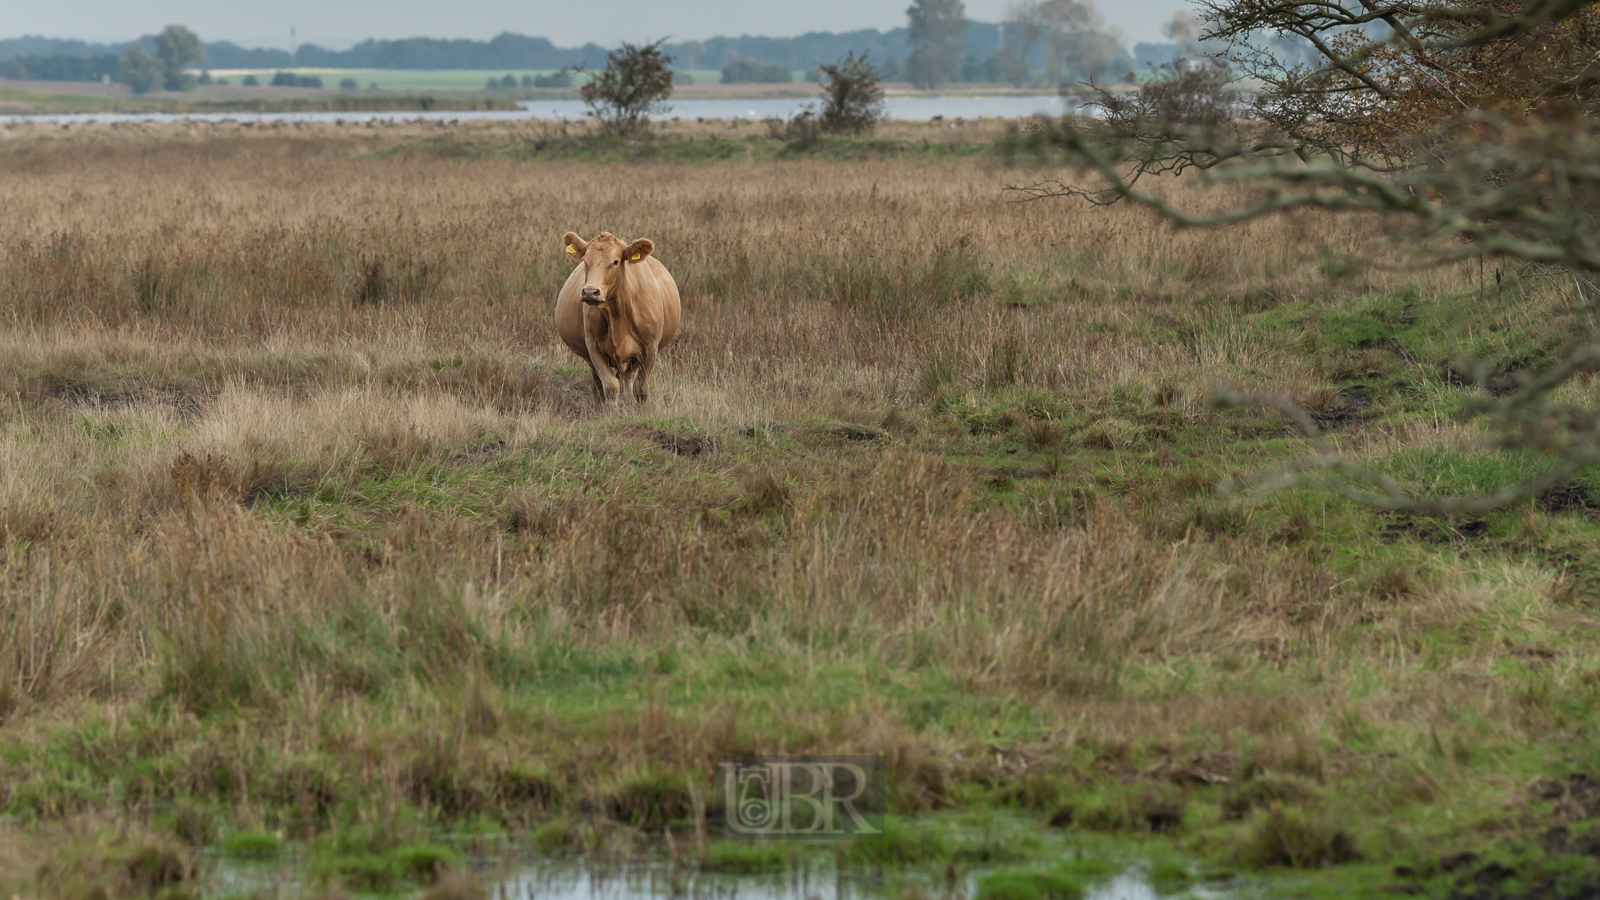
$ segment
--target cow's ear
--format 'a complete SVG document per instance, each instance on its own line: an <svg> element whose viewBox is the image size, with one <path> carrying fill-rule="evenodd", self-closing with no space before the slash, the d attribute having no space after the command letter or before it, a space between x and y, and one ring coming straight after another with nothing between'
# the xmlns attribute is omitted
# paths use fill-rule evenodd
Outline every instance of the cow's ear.
<svg viewBox="0 0 1600 900"><path fill-rule="evenodd" d="M653 252L653 242L648 239L638 239L628 246L624 253L624 257L630 261L635 262L642 260Z"/></svg>
<svg viewBox="0 0 1600 900"><path fill-rule="evenodd" d="M576 233L568 231L563 238L564 251L575 259L581 259L586 251L587 247L587 242L583 241Z"/></svg>

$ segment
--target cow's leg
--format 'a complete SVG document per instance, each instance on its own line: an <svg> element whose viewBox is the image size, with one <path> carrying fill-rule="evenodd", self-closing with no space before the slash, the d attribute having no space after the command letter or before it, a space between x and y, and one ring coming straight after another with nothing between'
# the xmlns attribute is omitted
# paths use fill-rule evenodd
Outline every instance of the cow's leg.
<svg viewBox="0 0 1600 900"><path fill-rule="evenodd" d="M616 403L620 398L620 384L606 362L606 356L601 353L592 328L586 322L585 339L592 374L596 382L597 396L597 405L602 407L610 403Z"/></svg>
<svg viewBox="0 0 1600 900"><path fill-rule="evenodd" d="M625 373L620 376L621 389L618 400L619 406L623 399L635 393L635 385L639 376L639 367L635 364Z"/></svg>
<svg viewBox="0 0 1600 900"><path fill-rule="evenodd" d="M621 384L610 368L603 364L592 368L596 375L596 379L600 384L600 395L597 399L602 406L615 406L620 402L621 392Z"/></svg>
<svg viewBox="0 0 1600 900"><path fill-rule="evenodd" d="M658 356L658 349L654 346L645 346L641 361L636 368L636 379L633 385L633 395L637 403L643 404L647 401L649 392L648 379Z"/></svg>
<svg viewBox="0 0 1600 900"><path fill-rule="evenodd" d="M603 406L604 398L604 389L596 368L592 362L590 365L591 372L592 392L597 407Z"/></svg>

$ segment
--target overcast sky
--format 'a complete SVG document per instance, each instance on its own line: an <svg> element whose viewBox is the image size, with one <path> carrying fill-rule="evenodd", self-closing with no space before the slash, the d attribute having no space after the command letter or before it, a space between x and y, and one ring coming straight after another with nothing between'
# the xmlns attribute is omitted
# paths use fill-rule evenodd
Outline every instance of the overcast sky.
<svg viewBox="0 0 1600 900"><path fill-rule="evenodd" d="M796 3L765 0L627 0L564 3L553 0L345 0L270 0L245 4L221 0L0 0L0 38L28 34L102 42L125 41L172 23L187 25L206 40L231 40L247 46L287 46L292 26L298 40L342 46L367 38L437 37L486 39L502 31L547 37L563 47L592 41L609 47L620 41L658 38L691 39L740 35L791 36L810 31L844 31L865 28L887 29L904 25L907 0L802 0ZM1098 5L1108 21L1121 29L1130 42L1161 40L1159 25L1186 4L1180 0L1101 0ZM976 20L999 21L1009 0L967 0L968 15Z"/></svg>

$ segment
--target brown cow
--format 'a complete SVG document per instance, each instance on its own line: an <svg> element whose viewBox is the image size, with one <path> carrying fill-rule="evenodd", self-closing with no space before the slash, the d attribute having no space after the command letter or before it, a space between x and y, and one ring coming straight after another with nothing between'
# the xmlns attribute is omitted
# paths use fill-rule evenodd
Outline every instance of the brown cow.
<svg viewBox="0 0 1600 900"><path fill-rule="evenodd" d="M660 350L675 338L680 318L680 296L675 282L663 264L653 256L653 242L645 238L626 243L606 231L587 243L571 231L562 238L565 251L580 262L559 291L555 313L556 331L571 350L589 362L597 406L620 402L622 395L630 391L640 404L648 398L648 380Z"/></svg>

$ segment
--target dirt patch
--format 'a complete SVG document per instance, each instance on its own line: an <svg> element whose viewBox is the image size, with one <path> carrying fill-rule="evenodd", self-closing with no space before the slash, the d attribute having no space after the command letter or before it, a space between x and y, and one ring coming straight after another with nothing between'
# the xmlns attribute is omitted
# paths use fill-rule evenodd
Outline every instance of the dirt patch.
<svg viewBox="0 0 1600 900"><path fill-rule="evenodd" d="M1478 387L1497 398L1509 396L1520 388L1522 382L1520 370L1506 370L1484 373L1481 377L1473 373L1462 373L1450 362L1440 362L1440 376L1446 385L1461 387Z"/></svg>
<svg viewBox="0 0 1600 900"><path fill-rule="evenodd" d="M1319 410L1311 411L1311 417L1320 429L1326 431L1348 426L1361 420L1366 409L1371 406L1371 389L1365 384L1356 384L1339 389L1333 393L1333 403Z"/></svg>
<svg viewBox="0 0 1600 900"><path fill-rule="evenodd" d="M868 426L849 424L840 424L831 428L830 432L836 436L853 441L879 441L888 439L888 433L882 430Z"/></svg>
<svg viewBox="0 0 1600 900"><path fill-rule="evenodd" d="M1544 644L1532 643L1517 646L1511 649L1511 654L1520 659L1527 665L1531 667L1549 666L1561 657L1561 652Z"/></svg>
<svg viewBox="0 0 1600 900"><path fill-rule="evenodd" d="M145 407L167 407L186 420L198 418L212 397L187 388L176 386L155 386L115 391L103 391L93 386L75 382L53 382L41 380L31 380L23 385L22 395L58 401L74 408L101 412L116 411Z"/></svg>
<svg viewBox="0 0 1600 900"><path fill-rule="evenodd" d="M445 465L462 466L481 465L492 461L502 456L507 452L508 446L505 441L497 441L493 443L472 447L453 454L445 460Z"/></svg>
<svg viewBox="0 0 1600 900"><path fill-rule="evenodd" d="M1520 868L1502 861L1481 862L1477 853L1465 852L1441 858L1437 867L1445 873L1457 873L1457 886L1449 896L1451 900L1561 900L1600 896L1600 879L1589 873L1573 880L1562 876L1565 870L1545 866ZM1573 854L1600 857L1600 834L1583 828L1575 839L1567 826L1600 818L1600 777L1590 773L1578 773L1561 778L1538 778L1529 783L1525 790L1528 801L1551 804L1550 826L1539 839L1548 853L1558 856Z"/></svg>
<svg viewBox="0 0 1600 900"><path fill-rule="evenodd" d="M1141 778L1166 781L1181 786L1198 786L1228 784L1233 780L1230 774L1238 763L1237 755L1225 753L1209 754L1201 753L1183 757L1166 756L1158 762L1138 773Z"/></svg>
<svg viewBox="0 0 1600 900"><path fill-rule="evenodd" d="M1583 820L1600 818L1600 777L1589 773L1578 773L1562 778L1555 779L1539 778L1530 783L1526 789L1530 799L1547 802L1552 805L1551 822L1556 825L1564 825Z"/></svg>
<svg viewBox="0 0 1600 900"><path fill-rule="evenodd" d="M1434 544L1451 545L1486 537L1490 531L1488 523L1482 519L1449 520L1430 517L1417 517L1397 513L1385 527L1382 534L1385 541L1392 543L1407 537Z"/></svg>
<svg viewBox="0 0 1600 900"><path fill-rule="evenodd" d="M667 432L653 429L650 434L650 440L658 446L680 456L695 457L715 452L718 446L717 442L712 436L703 434Z"/></svg>
<svg viewBox="0 0 1600 900"><path fill-rule="evenodd" d="M1599 508L1594 503L1588 486L1581 481L1571 480L1552 487L1537 496L1537 503L1542 510L1548 513L1576 513L1592 517Z"/></svg>
<svg viewBox="0 0 1600 900"><path fill-rule="evenodd" d="M1354 345L1353 349L1358 352L1377 351L1383 351L1391 353L1402 360L1409 362L1414 361L1414 358L1404 346L1392 338L1383 337L1379 338L1366 339L1359 341Z"/></svg>

